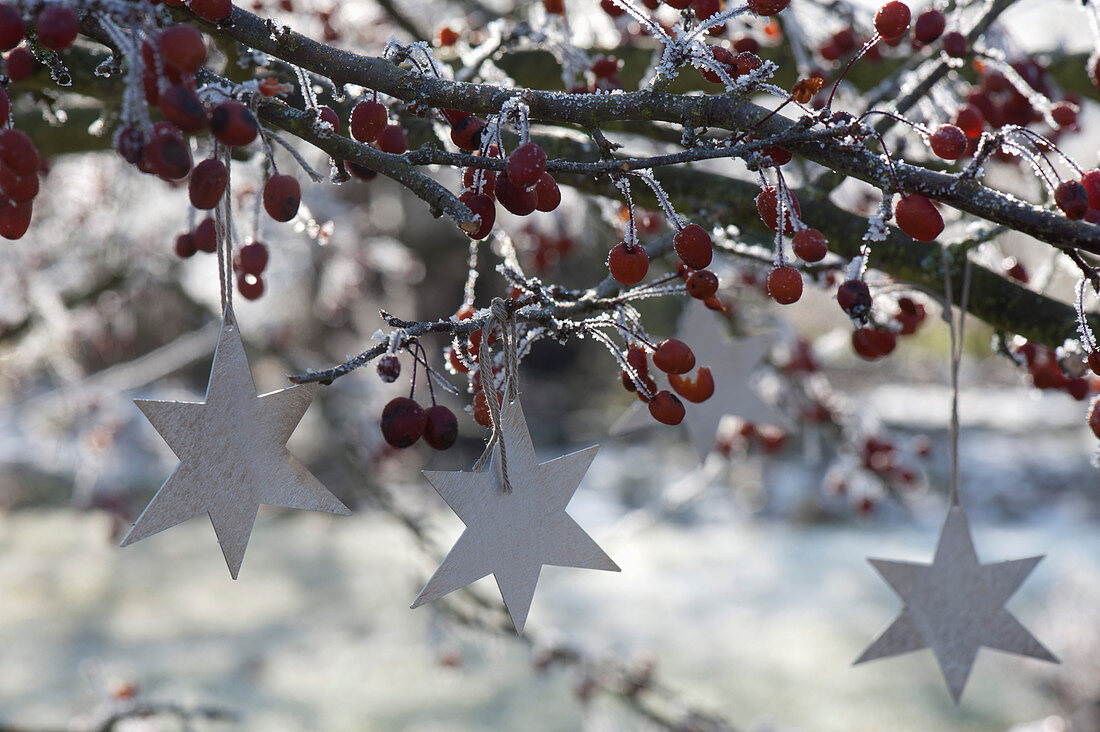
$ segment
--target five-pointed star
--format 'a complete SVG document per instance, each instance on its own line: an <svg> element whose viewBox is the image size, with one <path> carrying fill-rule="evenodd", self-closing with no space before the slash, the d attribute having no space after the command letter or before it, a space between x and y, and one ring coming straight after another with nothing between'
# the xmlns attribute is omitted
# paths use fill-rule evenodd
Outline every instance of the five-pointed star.
<svg viewBox="0 0 1100 732"><path fill-rule="evenodd" d="M691 347L698 367L707 366L711 371L715 386L715 393L704 402L694 403L684 400L685 412L683 423L688 432L689 439L702 459L714 448L721 421L728 415L738 417L750 422L784 426L788 421L760 398L750 381L751 374L764 358L771 346L771 337L755 336L737 340L731 339L717 316L700 304L692 303L686 309L676 336ZM611 434L620 434L653 425L653 421L645 404L637 402L610 429ZM652 367L651 375L656 377L659 388L667 388L667 379Z"/></svg>
<svg viewBox="0 0 1100 732"><path fill-rule="evenodd" d="M980 646L1059 663L1057 659L1012 615L1003 607L1042 557L1035 557L982 565L977 558L965 514L961 506L951 506L931 565L870 559L872 564L907 605L901 613L864 652L855 664L931 647L954 699L958 703Z"/></svg>
<svg viewBox="0 0 1100 732"><path fill-rule="evenodd" d="M181 461L148 505L121 544L126 546L205 512L209 515L232 577L236 579L260 504L345 514L351 512L289 453L285 445L316 393L318 384L297 385L258 397L239 332L230 313L226 313L214 357L204 403L136 400L137 404Z"/></svg>
<svg viewBox="0 0 1100 732"><path fill-rule="evenodd" d="M500 464L500 446L494 447L491 463L484 471L423 471L427 478L467 528L413 603L414 609L493 573L516 631L522 633L542 566L549 565L619 571L618 567L565 510L599 448L594 446L539 464L519 400L502 406L501 421L511 493L504 492Z"/></svg>

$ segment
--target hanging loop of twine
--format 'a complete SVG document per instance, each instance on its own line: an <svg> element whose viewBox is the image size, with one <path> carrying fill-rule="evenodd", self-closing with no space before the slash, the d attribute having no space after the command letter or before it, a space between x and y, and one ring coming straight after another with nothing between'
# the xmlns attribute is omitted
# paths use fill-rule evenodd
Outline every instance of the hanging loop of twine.
<svg viewBox="0 0 1100 732"><path fill-rule="evenodd" d="M490 414L492 431L483 453L474 464L474 470L481 470L491 457L495 445L499 447L503 488L505 494L513 491L508 476L506 447L501 422L501 406L513 401L518 395L517 373L518 369L518 348L514 315L502 298L493 298L490 309L490 316L483 325L478 357L480 380ZM503 402L500 402L492 367L491 349L489 344L490 336L499 325L502 352L504 356Z"/></svg>
<svg viewBox="0 0 1100 732"><path fill-rule="evenodd" d="M229 180L230 160L228 150L221 150L216 142L213 151L214 157L222 160L226 167L227 173L226 191L214 210L217 255L219 270L219 278L220 298L223 318L230 327L234 324L233 307L233 290L234 286L233 275L232 214L230 201L231 189Z"/></svg>
<svg viewBox="0 0 1100 732"><path fill-rule="evenodd" d="M942 257L945 289L944 316L949 328L951 356L950 371L952 394L950 426L951 470L951 482L949 500L951 506L959 506L959 434L960 430L959 407L959 369L963 353L966 314L969 300L971 277L970 257L964 252L962 289L959 304L960 313L957 321L954 315L954 293L950 271L952 264L949 250L944 248Z"/></svg>

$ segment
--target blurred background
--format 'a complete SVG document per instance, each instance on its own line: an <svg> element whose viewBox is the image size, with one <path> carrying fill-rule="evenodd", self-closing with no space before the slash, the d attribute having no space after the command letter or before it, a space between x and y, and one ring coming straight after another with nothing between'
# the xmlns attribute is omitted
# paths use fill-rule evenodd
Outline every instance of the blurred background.
<svg viewBox="0 0 1100 732"><path fill-rule="evenodd" d="M171 241L194 224L183 189L144 178L107 151L52 157L28 236L0 247L0 731L42 732L67 729L428 730L700 729L785 730L1099 730L1100 714L1100 483L1084 403L1062 390L1032 388L1036 377L1000 353L989 328L968 321L961 375L960 483L982 561L1047 555L1007 607L1063 661L1059 667L982 650L961 706L953 705L929 651L851 668L851 663L901 607L865 558L931 561L950 480L948 334L935 293L898 292L928 312L924 324L884 361L869 363L851 353L850 323L825 289L810 290L799 304L780 309L760 292L759 263L730 261L721 268L730 337L769 333L775 346L752 378L760 394L791 420L790 430L727 420L713 452L700 462L681 426L608 434L632 403L607 352L590 341L539 344L522 364L521 389L536 445L545 459L598 442L602 448L568 510L622 568L621 575L544 567L524 638L509 630L491 577L432 607L407 608L463 527L418 471L469 469L487 434L464 410L470 399L438 395L459 414L461 441L448 452L387 448L377 425L383 404L407 390L407 379L385 385L369 366L323 388L289 443L290 449L351 509L351 518L261 508L239 580L231 581L205 516L121 550L120 539L177 461L131 401L135 398L201 400L218 331L217 265L211 254L177 259ZM303 211L287 226L241 215L238 234L267 242L272 254L263 298L235 305L257 386L262 392L284 387L287 374L327 367L371 346L383 310L406 319L447 317L461 305L469 243L388 180L303 186ZM529 222L500 213L528 272L573 289L594 285L622 221L618 204L566 192L562 209ZM1043 29L1036 43L1088 50L1080 18L1054 12L1074 3L1023 3L1005 16L1009 29ZM1043 245L1005 235L974 255L998 263L1010 257L1054 294L1071 294L1072 281ZM327 22L351 29L341 42L378 50L392 31L372 3L344 3ZM504 293L498 243L482 246L477 304ZM642 304L648 330L661 338L675 334L682 301L664 298ZM1078 134L1062 144L1085 165L1096 165L1095 104L1087 102ZM243 161L233 169L237 211L250 211L260 179L260 166ZM615 45L606 17L591 15L591 41ZM991 172L991 184L1028 190L1008 168ZM442 370L444 341L425 340L433 364ZM300 31L324 30L309 13L299 13ZM438 170L438 178L455 190L458 176ZM666 233L656 218L646 237ZM328 162L304 150L319 171ZM857 209L858 191L840 192Z"/></svg>

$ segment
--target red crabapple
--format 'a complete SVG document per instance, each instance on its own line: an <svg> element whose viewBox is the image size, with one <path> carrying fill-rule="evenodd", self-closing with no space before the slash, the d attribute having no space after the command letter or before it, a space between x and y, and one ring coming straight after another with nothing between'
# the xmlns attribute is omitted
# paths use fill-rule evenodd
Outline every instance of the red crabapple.
<svg viewBox="0 0 1100 732"><path fill-rule="evenodd" d="M712 260L713 252L711 238L707 231L700 225L692 223L683 227L674 237L674 246L677 254L685 265L693 269L702 269L708 266Z"/></svg>
<svg viewBox="0 0 1100 732"><path fill-rule="evenodd" d="M610 273L615 280L624 285L632 285L641 281L645 276L648 270L649 260L648 254L643 247L637 244L629 246L623 241L610 250L607 261Z"/></svg>
<svg viewBox="0 0 1100 732"><path fill-rule="evenodd" d="M411 446L422 436L427 425L427 414L414 400L404 397L397 397L387 403L382 412L380 426L384 439L392 446L398 448L405 448Z"/></svg>
<svg viewBox="0 0 1100 732"><path fill-rule="evenodd" d="M264 187L262 196L264 208L272 219L281 222L288 222L297 215L301 199L300 187L298 181L290 175L276 174L270 177Z"/></svg>
<svg viewBox="0 0 1100 732"><path fill-rule="evenodd" d="M795 268L788 266L779 266L770 271L767 278L767 294L779 304L792 304L800 299L803 289L803 283L801 275Z"/></svg>
<svg viewBox="0 0 1100 732"><path fill-rule="evenodd" d="M911 15L909 7L898 0L892 0L878 9L873 22L876 30L884 39L890 40L898 38L904 34L910 23Z"/></svg>
<svg viewBox="0 0 1100 732"><path fill-rule="evenodd" d="M929 199L919 194L902 195L895 208L895 217L898 225L903 231L914 239L927 242L933 241L942 233L944 226L942 217L933 202Z"/></svg>

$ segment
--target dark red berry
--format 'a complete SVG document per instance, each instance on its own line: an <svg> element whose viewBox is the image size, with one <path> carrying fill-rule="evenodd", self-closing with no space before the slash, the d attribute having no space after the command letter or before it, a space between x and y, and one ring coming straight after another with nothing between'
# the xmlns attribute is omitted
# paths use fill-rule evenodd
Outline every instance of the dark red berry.
<svg viewBox="0 0 1100 732"><path fill-rule="evenodd" d="M180 73L188 74L195 73L205 63L207 55L206 48L202 35L196 28L187 24L178 24L165 29L161 34L158 39L161 56L166 67Z"/></svg>
<svg viewBox="0 0 1100 732"><path fill-rule="evenodd" d="M929 199L919 194L906 194L901 197L895 208L895 216L898 226L907 234L916 240L928 242L933 241L942 233L944 226L942 217L933 202Z"/></svg>
<svg viewBox="0 0 1100 732"><path fill-rule="evenodd" d="M536 210L538 199L535 187L525 188L515 185L507 174L503 173L497 176L495 183L494 190L497 201L507 210L515 215L526 216Z"/></svg>
<svg viewBox="0 0 1100 732"><path fill-rule="evenodd" d="M197 252L197 248L194 239L190 233L184 233L177 236L174 245L174 250L177 256L181 258L189 258Z"/></svg>
<svg viewBox="0 0 1100 732"><path fill-rule="evenodd" d="M549 212L555 210L561 202L561 194L560 190L551 174L547 172L543 172L535 185L535 191L537 199L536 209L543 212Z"/></svg>
<svg viewBox="0 0 1100 732"><path fill-rule="evenodd" d="M25 35L25 26L20 12L9 4L3 3L0 7L0 51L6 52L12 50L21 42Z"/></svg>
<svg viewBox="0 0 1100 732"><path fill-rule="evenodd" d="M712 260L713 252L711 238L708 232L700 225L692 223L683 227L674 237L674 247L678 256L685 265L693 269L702 269L708 266Z"/></svg>
<svg viewBox="0 0 1100 732"><path fill-rule="evenodd" d="M664 424L672 426L677 425L684 419L685 409L682 403L677 397L667 390L662 390L655 395L648 405L649 412L654 419Z"/></svg>
<svg viewBox="0 0 1100 732"><path fill-rule="evenodd" d="M1065 214L1067 218L1075 220L1083 218L1089 209L1089 201L1087 191L1080 181L1070 180L1059 184L1055 190L1055 203Z"/></svg>
<svg viewBox="0 0 1100 732"><path fill-rule="evenodd" d="M486 125L484 121L477 117L469 116L452 123L451 139L454 144L463 150L477 150L480 146L482 133Z"/></svg>
<svg viewBox="0 0 1100 732"><path fill-rule="evenodd" d="M774 231L778 231L779 210L777 189L771 185L764 188L756 198L756 205L758 213L766 225ZM801 212L799 203L793 192L787 189L787 194L794 211L784 209L784 228L783 233L789 235L794 232L793 218L801 218Z"/></svg>
<svg viewBox="0 0 1100 732"><path fill-rule="evenodd" d="M979 109L972 104L968 104L960 109L956 114L955 123L964 133L966 137L972 139L980 137L985 121L984 117Z"/></svg>
<svg viewBox="0 0 1100 732"><path fill-rule="evenodd" d="M233 6L230 0L189 0L189 7L195 14L211 23L220 23L228 20L232 12Z"/></svg>
<svg viewBox="0 0 1100 732"><path fill-rule="evenodd" d="M386 127L388 123L388 112L386 106L377 101L361 101L353 108L350 119L349 127L352 137L357 141L367 143L375 141Z"/></svg>
<svg viewBox="0 0 1100 732"><path fill-rule="evenodd" d="M24 176L29 175L38 169L40 161L36 147L30 137L20 130L9 128L0 132L0 162L18 176Z"/></svg>
<svg viewBox="0 0 1100 732"><path fill-rule="evenodd" d="M780 12L789 5L790 0L748 0L747 5L750 11L757 15L764 16L771 16Z"/></svg>
<svg viewBox="0 0 1100 732"><path fill-rule="evenodd" d="M242 297L248 300L254 300L258 299L263 295L265 287L263 279L259 276L246 273L242 273L237 280L237 288Z"/></svg>
<svg viewBox="0 0 1100 732"><path fill-rule="evenodd" d="M495 223L495 204L491 197L482 193L477 193L471 190L463 193L459 196L459 200L469 208L471 212L480 218L480 225L478 229L469 235L473 239L483 239L489 235Z"/></svg>
<svg viewBox="0 0 1100 732"><path fill-rule="evenodd" d="M124 127L117 134L115 142L116 149L124 160L131 164L137 164L144 157L145 137L141 131L133 127Z"/></svg>
<svg viewBox="0 0 1100 732"><path fill-rule="evenodd" d="M384 439L392 446L398 448L405 448L411 446L423 435L427 422L427 416L424 410L411 398L399 397L390 401L383 409L380 426Z"/></svg>
<svg viewBox="0 0 1100 732"><path fill-rule="evenodd" d="M942 44L944 52L949 56L956 58L964 58L967 54L969 45L965 35L956 31L952 31L945 34L942 39Z"/></svg>
<svg viewBox="0 0 1100 732"><path fill-rule="evenodd" d="M241 147L246 146L256 139L259 132L259 126L251 111L243 104L234 100L228 100L215 105L210 111L209 120L211 132L216 139L227 145Z"/></svg>
<svg viewBox="0 0 1100 732"><path fill-rule="evenodd" d="M192 160L189 145L177 136L169 133L161 133L154 136L152 140L145 146L144 159L150 169L161 178L167 180L180 180L186 177L191 170Z"/></svg>
<svg viewBox="0 0 1100 732"><path fill-rule="evenodd" d="M653 364L662 371L669 374L682 374L691 371L695 365L695 357L689 346L679 339L669 338L660 342L653 354Z"/></svg>
<svg viewBox="0 0 1100 732"><path fill-rule="evenodd" d="M823 259L828 252L828 243L826 238L818 229L807 228L796 232L792 240L793 250L796 256L807 262L817 262Z"/></svg>
<svg viewBox="0 0 1100 732"><path fill-rule="evenodd" d="M197 94L193 90L182 84L176 84L169 87L160 94L159 103L159 108L165 119L176 125L182 132L189 133L197 132L205 128L207 119L205 110Z"/></svg>
<svg viewBox="0 0 1100 732"><path fill-rule="evenodd" d="M262 274L266 267L269 259L269 254L266 245L260 242L254 242L242 247L238 255L238 261L240 269L243 273L258 276Z"/></svg>
<svg viewBox="0 0 1100 732"><path fill-rule="evenodd" d="M515 186L528 187L535 184L545 170L547 156L540 146L533 142L527 142L517 147L508 157L506 161L506 170L508 177Z"/></svg>
<svg viewBox="0 0 1100 732"><path fill-rule="evenodd" d="M943 12L933 7L920 13L914 23L913 30L913 37L922 44L928 44L933 42L941 36L946 26L946 18Z"/></svg>
<svg viewBox="0 0 1100 732"><path fill-rule="evenodd" d="M40 183L38 175L34 173L20 177L5 166L0 165L0 192L12 202L19 203L30 201L38 195Z"/></svg>
<svg viewBox="0 0 1100 732"><path fill-rule="evenodd" d="M885 356L892 352L896 345L896 337L894 333L889 331L869 328L860 328L853 331L852 339L853 348L858 355L866 360L875 360Z"/></svg>
<svg viewBox="0 0 1100 732"><path fill-rule="evenodd" d="M716 294L719 286L719 281L717 276L711 271L707 269L695 270L687 277L686 284L686 288L689 295L693 298L699 300L708 300Z"/></svg>
<svg viewBox="0 0 1100 732"><path fill-rule="evenodd" d="M32 215L33 205L30 201L19 203L0 201L0 236L10 240L15 240L20 238L25 234L29 227Z"/></svg>
<svg viewBox="0 0 1100 732"><path fill-rule="evenodd" d="M951 124L942 124L930 135L930 145L933 152L939 157L946 160L956 160L964 156L967 148L967 137L961 128Z"/></svg>
<svg viewBox="0 0 1100 732"><path fill-rule="evenodd" d="M700 403L705 401L713 395L715 388L713 377L709 368L701 366L697 371L694 379L674 374L670 374L668 378L669 383L677 394L694 403Z"/></svg>
<svg viewBox="0 0 1100 732"><path fill-rule="evenodd" d="M318 118L331 126L333 134L339 134L340 130L340 122L339 117L333 109L327 106L322 105L317 107Z"/></svg>
<svg viewBox="0 0 1100 732"><path fill-rule="evenodd" d="M897 38L904 34L910 23L911 15L909 7L898 0L892 0L881 7L877 12L874 19L874 25L877 32L886 40Z"/></svg>
<svg viewBox="0 0 1100 732"><path fill-rule="evenodd" d="M25 79L31 76L34 72L37 63L32 53L26 47L17 47L10 52L5 59L5 72L14 83Z"/></svg>
<svg viewBox="0 0 1100 732"><path fill-rule="evenodd" d="M263 189L263 206L272 219L281 222L288 222L297 215L301 199L301 193L298 181L290 175L276 174L269 178Z"/></svg>
<svg viewBox="0 0 1100 732"><path fill-rule="evenodd" d="M1051 116L1057 126L1066 129L1071 129L1076 127L1077 118L1079 110L1077 105L1067 102L1063 102L1055 105L1051 110Z"/></svg>
<svg viewBox="0 0 1100 732"><path fill-rule="evenodd" d="M865 321L869 315L873 302L868 286L862 280L852 279L846 281L839 286L837 293L837 302L846 314L861 321Z"/></svg>
<svg viewBox="0 0 1100 732"><path fill-rule="evenodd" d="M376 368L378 374L382 381L388 383L393 383L400 376L401 370L400 362L396 355L388 354L380 358Z"/></svg>
<svg viewBox="0 0 1100 732"><path fill-rule="evenodd" d="M39 42L45 47L54 50L63 50L69 47L77 37L80 29L79 17L72 9L64 5L56 4L51 4L42 9L36 19L36 30Z"/></svg>
<svg viewBox="0 0 1100 732"><path fill-rule="evenodd" d="M392 154L402 154L408 150L408 143L406 134L403 128L399 125L387 125L378 137L376 141L376 145L381 151Z"/></svg>
<svg viewBox="0 0 1100 732"><path fill-rule="evenodd" d="M628 247L625 242L620 242L610 251L607 262L612 277L621 284L632 285L641 281L645 276L648 270L649 258L644 248L637 244Z"/></svg>
<svg viewBox="0 0 1100 732"><path fill-rule="evenodd" d="M228 172L225 165L219 160L215 158L208 158L197 164L191 174L188 186L190 202L195 208L205 210L213 209L221 199L225 191L228 181Z"/></svg>
<svg viewBox="0 0 1100 732"><path fill-rule="evenodd" d="M196 250L208 253L214 253L217 249L217 236L214 218L208 217L199 223L191 234Z"/></svg>
<svg viewBox="0 0 1100 732"><path fill-rule="evenodd" d="M458 432L458 424L455 415L448 407L436 404L426 410L426 423L423 436L429 446L437 450L446 450L453 446L457 438Z"/></svg>
<svg viewBox="0 0 1100 732"><path fill-rule="evenodd" d="M795 268L785 265L774 268L769 272L766 283L768 295L779 304L791 304L798 301L802 295L803 287L802 275Z"/></svg>

